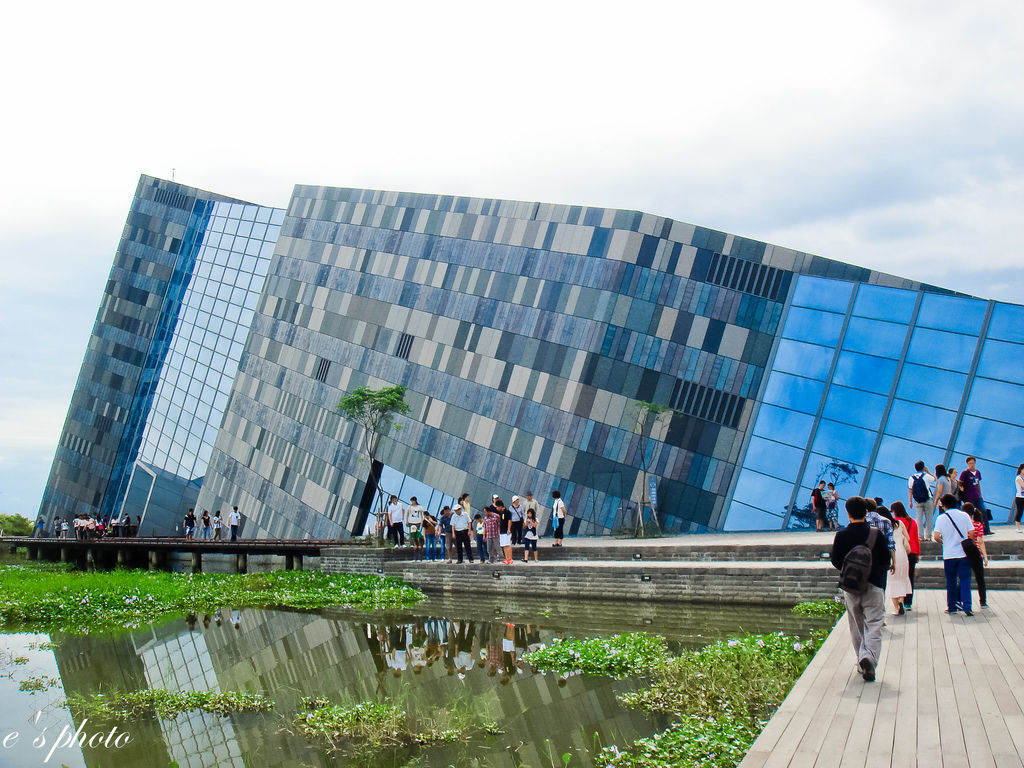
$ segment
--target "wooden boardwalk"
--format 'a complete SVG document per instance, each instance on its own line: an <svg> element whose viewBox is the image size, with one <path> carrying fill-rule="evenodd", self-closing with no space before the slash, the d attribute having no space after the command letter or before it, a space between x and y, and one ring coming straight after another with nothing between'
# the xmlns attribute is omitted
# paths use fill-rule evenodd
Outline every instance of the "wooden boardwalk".
<svg viewBox="0 0 1024 768"><path fill-rule="evenodd" d="M881 768L885 766L932 768L1018 768L1024 765L1024 591L989 591L990 609L980 610L975 602L975 617L945 615L945 591L925 590L916 593L914 611L902 617L888 614L883 632L883 647L876 683L865 683L859 675L845 616L837 625L741 764L739 768Z"/></svg>

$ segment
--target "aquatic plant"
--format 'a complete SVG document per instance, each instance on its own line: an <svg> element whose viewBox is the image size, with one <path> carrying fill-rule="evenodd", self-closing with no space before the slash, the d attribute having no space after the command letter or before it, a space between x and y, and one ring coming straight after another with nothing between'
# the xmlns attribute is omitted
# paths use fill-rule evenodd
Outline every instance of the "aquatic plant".
<svg viewBox="0 0 1024 768"><path fill-rule="evenodd" d="M615 746L604 748L598 756L597 765L613 768L735 768L743 759L761 729L744 720L737 720L727 716L709 717L689 715L666 730L649 737L637 740L628 750L621 751Z"/></svg>
<svg viewBox="0 0 1024 768"><path fill-rule="evenodd" d="M408 607L426 597L423 593L392 577L364 575L334 575L302 571L284 571L250 574L178 574L142 571L83 572L7 566L0 569L0 621L9 629L79 634L112 633L149 625L177 614L213 612L222 607L288 607L308 609L331 606L352 607L366 610Z"/></svg>
<svg viewBox="0 0 1024 768"><path fill-rule="evenodd" d="M551 645L525 654L523 658L526 662L546 671L568 672L581 671L585 673L621 677L646 673L661 667L670 657L664 637L641 632L633 632L605 638L575 639L555 639Z"/></svg>
<svg viewBox="0 0 1024 768"><path fill-rule="evenodd" d="M823 600L803 602L796 605L791 609L793 613L806 616L837 619L844 614L846 609L845 604L841 599L834 598L830 600Z"/></svg>
<svg viewBox="0 0 1024 768"><path fill-rule="evenodd" d="M173 719L183 712L200 710L224 716L239 712L266 712L273 709L273 701L259 694L231 691L170 691L163 689L145 689L136 691L124 692L93 693L88 695L72 694L66 701L67 706L82 717L98 720L130 720L145 715L155 715L167 719Z"/></svg>

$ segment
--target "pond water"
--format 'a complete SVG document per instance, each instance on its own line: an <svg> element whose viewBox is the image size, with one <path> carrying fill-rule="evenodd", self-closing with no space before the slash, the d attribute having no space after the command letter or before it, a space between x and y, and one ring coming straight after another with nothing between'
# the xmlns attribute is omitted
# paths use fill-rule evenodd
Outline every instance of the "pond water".
<svg viewBox="0 0 1024 768"><path fill-rule="evenodd" d="M562 766L564 754L573 766L589 766L596 747L612 744L623 746L668 724L618 705L616 695L645 684L642 679L615 680L581 675L542 674L521 661L524 652L559 635L586 637L642 630L666 635L674 650L696 646L736 633L779 631L805 635L822 622L793 615L787 608L563 602L535 598L487 598L432 598L409 610L376 614L334 609L309 612L225 608L216 614L186 617L116 637L52 637L9 633L0 638L0 765L117 767L222 766L500 766L540 768ZM323 697L340 704L389 699L414 712L449 707L472 711L498 724L503 733L461 743L419 748L338 753L295 732L289 723L303 696ZM189 712L172 719L144 718L117 726L131 736L127 744L67 745L70 735L81 726L61 705L66 694L148 689L260 692L275 701L273 713L222 716ZM113 724L86 723L79 733L108 735ZM2 739L14 731L19 735L5 744ZM64 745L53 749L63 729Z"/></svg>

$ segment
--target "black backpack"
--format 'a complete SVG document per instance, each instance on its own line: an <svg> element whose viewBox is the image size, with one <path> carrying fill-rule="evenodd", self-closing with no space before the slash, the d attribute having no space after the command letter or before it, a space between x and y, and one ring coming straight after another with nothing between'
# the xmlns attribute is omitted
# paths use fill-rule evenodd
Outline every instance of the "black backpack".
<svg viewBox="0 0 1024 768"><path fill-rule="evenodd" d="M879 532L877 528L871 527L866 542L855 546L845 556L840 572L838 588L854 594L862 594L868 589L873 559L872 552Z"/></svg>
<svg viewBox="0 0 1024 768"><path fill-rule="evenodd" d="M930 500L930 493L926 483L923 479L924 472L913 476L912 489L912 495L915 502L924 503Z"/></svg>

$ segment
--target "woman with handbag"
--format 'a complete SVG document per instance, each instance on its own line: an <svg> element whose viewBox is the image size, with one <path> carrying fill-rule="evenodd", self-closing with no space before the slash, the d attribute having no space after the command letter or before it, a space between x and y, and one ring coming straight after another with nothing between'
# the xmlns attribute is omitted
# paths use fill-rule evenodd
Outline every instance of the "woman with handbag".
<svg viewBox="0 0 1024 768"><path fill-rule="evenodd" d="M915 584L915 578L916 566L920 557L920 548L919 529L915 520L910 516L902 502L895 500L891 506L891 511L895 519L905 528L910 547L907 555L909 567L908 572L911 591L904 596L903 604L906 611L912 611L913 591Z"/></svg>
<svg viewBox="0 0 1024 768"><path fill-rule="evenodd" d="M979 595L980 607L984 609L988 608L987 601L987 592L984 574L984 569L988 564L989 560L984 539L984 525L985 519L983 513L970 502L965 502L960 509L971 516L974 529L977 533L976 543L977 547L977 555L965 548L966 553L976 582Z"/></svg>

